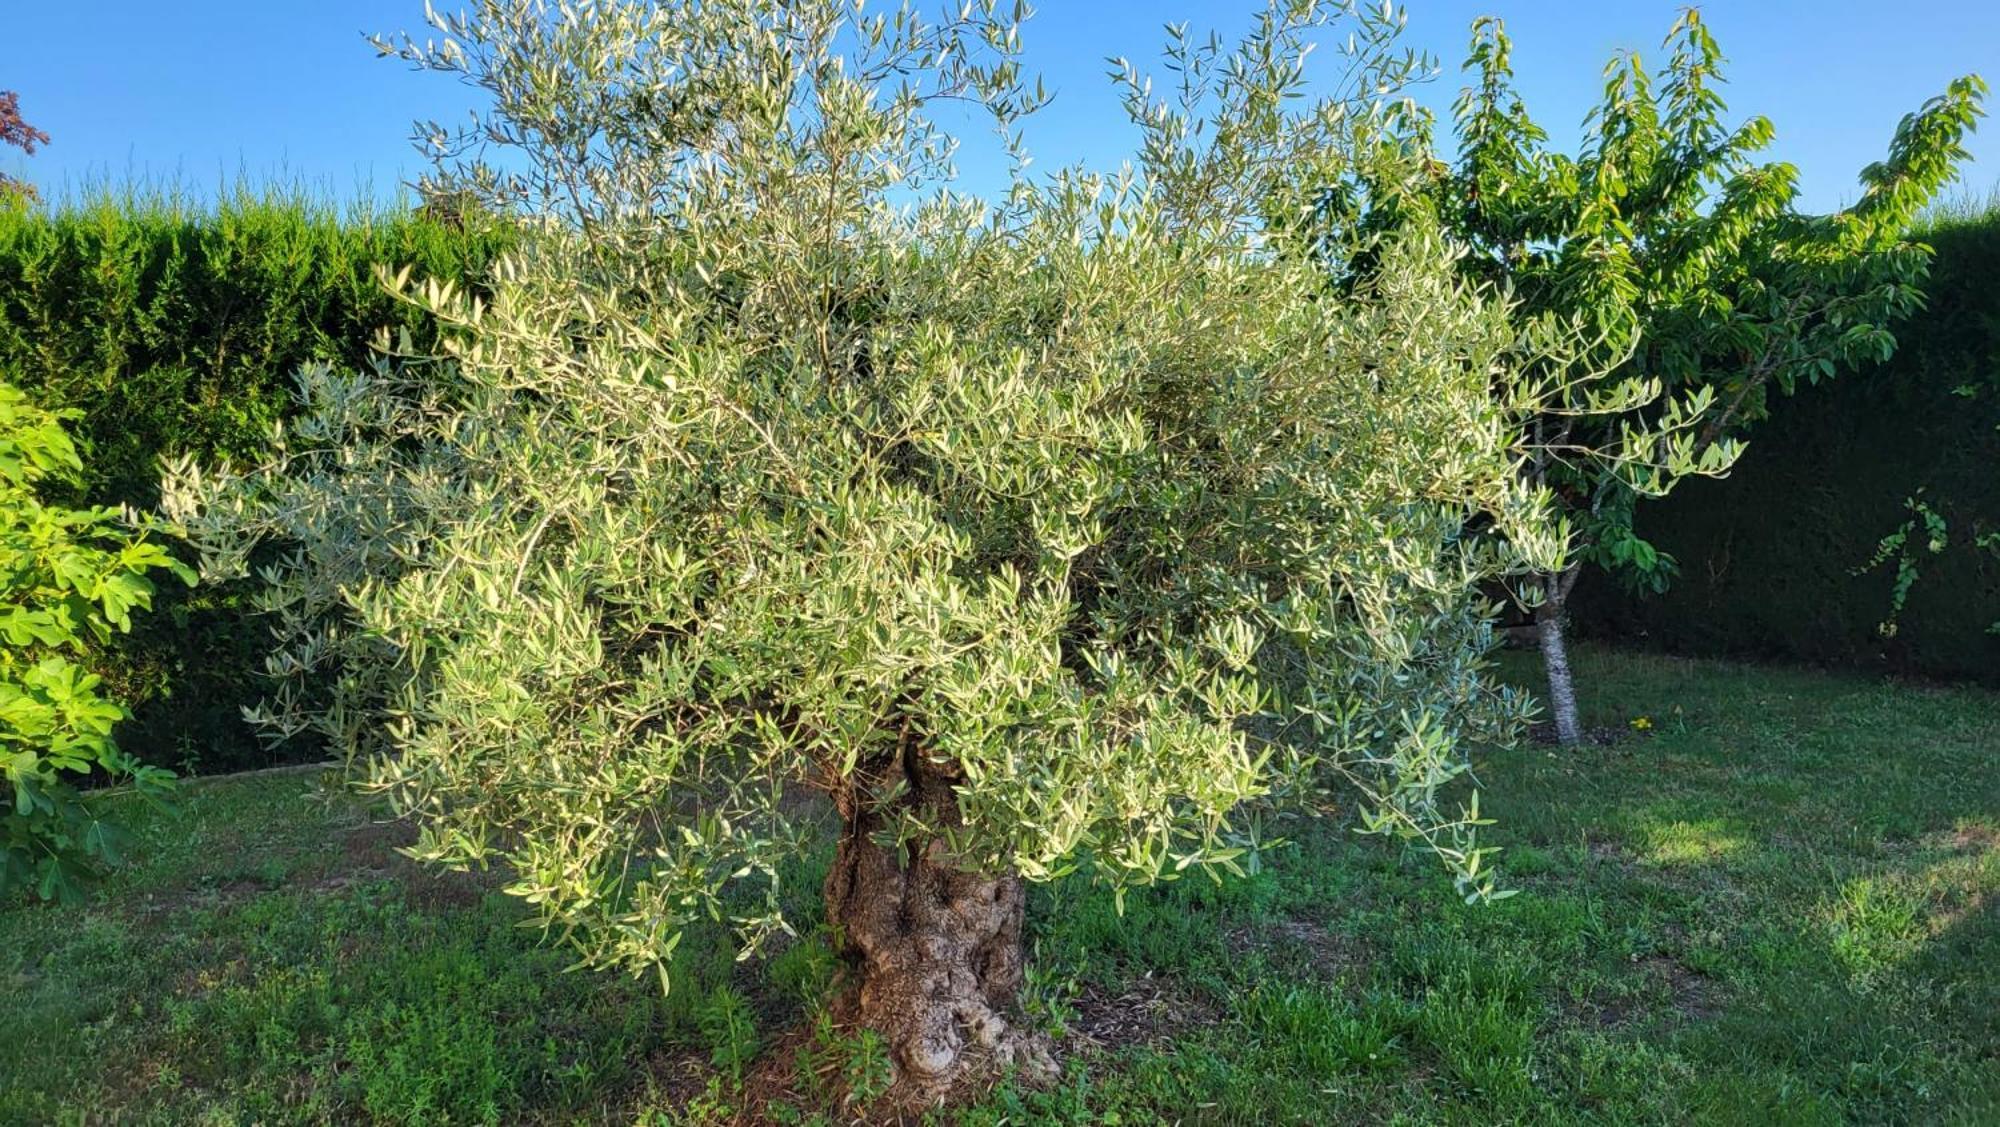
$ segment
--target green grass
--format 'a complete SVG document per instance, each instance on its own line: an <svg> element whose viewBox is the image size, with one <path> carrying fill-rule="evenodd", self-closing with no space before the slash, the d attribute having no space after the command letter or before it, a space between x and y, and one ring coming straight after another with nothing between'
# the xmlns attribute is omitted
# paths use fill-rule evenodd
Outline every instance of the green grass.
<svg viewBox="0 0 2000 1127"><path fill-rule="evenodd" d="M1289 827L1299 845L1254 879L1218 887L1201 880L1130 898L1121 918L1105 894L1077 883L1037 891L1031 1008L1068 1035L1069 1076L1054 1092L999 1091L964 1122L1299 1122L1996 1123L2000 1110L2000 694L1585 650L1579 662L1589 722L1624 726L1644 715L1653 728L1614 747L1561 754L1535 747L1491 755L1478 771L1517 896L1486 908L1460 905L1434 866L1324 825ZM803 1060L793 1106L879 1081L879 1050L826 1032L799 1035L830 971L823 947L809 940L760 963L736 964L720 935L690 939L667 996L652 981L565 972L564 952L540 945L493 877L422 874L393 854L397 831L297 776L196 786L179 817L144 824L145 855L86 909L17 908L0 915L0 1122L726 1122L739 1082ZM808 921L813 871L795 881Z"/></svg>

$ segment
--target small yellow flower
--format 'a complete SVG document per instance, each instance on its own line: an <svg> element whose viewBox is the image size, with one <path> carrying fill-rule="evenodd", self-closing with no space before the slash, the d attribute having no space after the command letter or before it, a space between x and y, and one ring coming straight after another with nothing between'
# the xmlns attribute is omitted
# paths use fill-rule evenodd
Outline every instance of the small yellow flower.
<svg viewBox="0 0 2000 1127"><path fill-rule="evenodd" d="M1653 723L1649 717L1641 716L1631 720L1630 725L1634 730L1643 731L1649 730L1653 727Z"/></svg>

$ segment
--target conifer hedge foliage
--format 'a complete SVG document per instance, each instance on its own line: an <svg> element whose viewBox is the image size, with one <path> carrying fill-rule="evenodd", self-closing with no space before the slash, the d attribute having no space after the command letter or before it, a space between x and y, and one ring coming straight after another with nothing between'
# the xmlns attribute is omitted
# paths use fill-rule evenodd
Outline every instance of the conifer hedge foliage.
<svg viewBox="0 0 2000 1127"><path fill-rule="evenodd" d="M428 320L391 298L376 275L378 263L408 264L417 275L474 282L509 234L496 224L437 219L411 209L334 209L299 191L242 189L209 206L163 193L96 194L38 205L24 200L0 208L0 376L49 409L74 411L73 433L84 454L81 469L62 489L70 503L150 508L157 500L162 456L180 454L235 461L259 460L291 403L296 371L309 361L364 364L378 330L407 330L419 344L431 338ZM134 710L118 733L125 749L151 762L206 769L259 765L270 757L239 717L265 691L252 675L269 632L244 616L237 593L227 589L180 590L162 592L159 610L85 659ZM281 754L312 755L304 744Z"/></svg>

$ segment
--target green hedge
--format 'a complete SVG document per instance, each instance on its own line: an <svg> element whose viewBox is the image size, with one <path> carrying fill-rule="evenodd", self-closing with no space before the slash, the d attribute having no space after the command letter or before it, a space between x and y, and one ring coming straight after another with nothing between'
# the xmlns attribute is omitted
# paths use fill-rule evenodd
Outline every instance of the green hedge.
<svg viewBox="0 0 2000 1127"><path fill-rule="evenodd" d="M74 432L85 451L87 474L79 501L148 507L156 503L160 457L188 451L209 458L255 458L289 405L292 373L309 359L364 363L377 329L407 327L423 342L425 324L377 285L375 264L412 265L416 274L474 280L506 241L504 231L440 224L408 210L342 211L299 192L242 192L206 207L167 196L98 196L36 208L0 207L0 377L26 389L42 406L80 409ZM145 759L182 769L227 769L316 754L309 746L274 753L260 746L240 720L240 708L258 699L264 628L242 614L240 591L202 589L169 595L139 630L93 660L136 715L117 734L122 746Z"/></svg>
<svg viewBox="0 0 2000 1127"><path fill-rule="evenodd" d="M2000 233L2000 208L1942 221L1923 237L1936 250L1926 310L1896 330L1899 348L1890 362L1801 391L1751 434L1746 454L1729 479L1686 482L1666 501L1641 506L1640 532L1679 559L1681 573L1666 596L1631 597L1597 576L1580 585L1574 610L1584 633L1681 652L1769 657L1932 677L2000 681L2000 637L1987 629L2000 618L2000 553L1978 547L1975 538L2000 531ZM1857 576L1882 539L1911 517L1904 502L1921 488L1923 501L1947 519L1951 543L1937 556L1914 544L1919 575L1891 637L1878 628L1890 615L1894 562Z"/></svg>

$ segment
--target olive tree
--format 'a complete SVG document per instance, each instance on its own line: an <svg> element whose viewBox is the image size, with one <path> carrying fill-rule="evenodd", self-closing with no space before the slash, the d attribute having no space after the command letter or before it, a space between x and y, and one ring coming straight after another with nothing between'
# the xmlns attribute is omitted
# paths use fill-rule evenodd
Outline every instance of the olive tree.
<svg viewBox="0 0 2000 1127"><path fill-rule="evenodd" d="M1930 253L1905 235L1967 155L1962 143L1980 115L1986 85L1976 76L1961 77L1899 124L1885 159L1862 170L1860 199L1832 215L1805 215L1796 206L1796 168L1757 159L1773 138L1773 126L1761 116L1731 126L1719 90L1723 57L1696 10L1689 9L1668 34L1669 60L1657 80L1633 53L1608 64L1603 98L1588 118L1582 150L1573 157L1551 149L1514 88L1508 36L1495 18L1476 22L1466 68L1475 78L1455 103L1457 164L1435 177L1428 197L1450 232L1471 249L1462 261L1475 277L1508 290L1528 313L1560 316L1587 329L1595 345L1574 355L1600 377L1569 380L1571 391L1531 420L1534 477L1552 488L1575 531L1576 549L1567 566L1530 587L1558 738L1571 745L1581 737L1564 633L1566 603L1584 565L1593 564L1644 589L1664 589L1674 562L1637 533L1633 521L1638 500L1663 495L1689 474L1724 475L1739 454L1739 442L1777 398L1860 362L1885 360L1895 343L1889 327L1919 306Z"/></svg>
<svg viewBox="0 0 2000 1127"><path fill-rule="evenodd" d="M1476 808L1444 795L1475 742L1508 738L1528 706L1488 676L1493 616L1480 584L1560 563L1565 540L1523 471L1522 422L1550 393L1531 373L1568 341L1553 325L1522 325L1455 266L1456 248L1423 221L1367 237L1380 266L1365 285L1332 295L1312 258L1285 247L1272 208L1309 209L1327 178L1387 179L1408 157L1379 139L1409 62L1390 51L1382 18L1311 0L1273 4L1238 48L1194 53L1167 97L1127 69L1124 90L1144 145L1122 174L1058 173L987 202L956 195L938 107L976 106L1026 166L1020 124L1041 97L1015 62L1019 13L976 3L934 19L847 3L484 0L384 50L483 87L492 112L464 134L420 131L447 158L432 186L516 210L536 234L497 267L490 298L388 278L443 327L441 356L391 346L370 370L301 372L301 414L266 467L174 467L165 502L217 574L242 573L258 544L277 546L262 598L279 634L273 699L253 717L277 737L316 729L422 830L414 854L449 867L504 862L515 894L594 965L661 973L685 929L706 917L733 921L746 948L780 930L789 860L829 848L824 907L847 969L844 1015L885 1037L902 1099L927 1102L994 1068L1048 1069L1049 1045L1017 1019L1026 883L1086 874L1120 889L1242 868L1266 845L1260 810L1351 808L1356 826L1434 851L1471 900L1496 895ZM1346 88L1319 102L1301 97L1308 44L1341 19L1358 31Z"/></svg>

